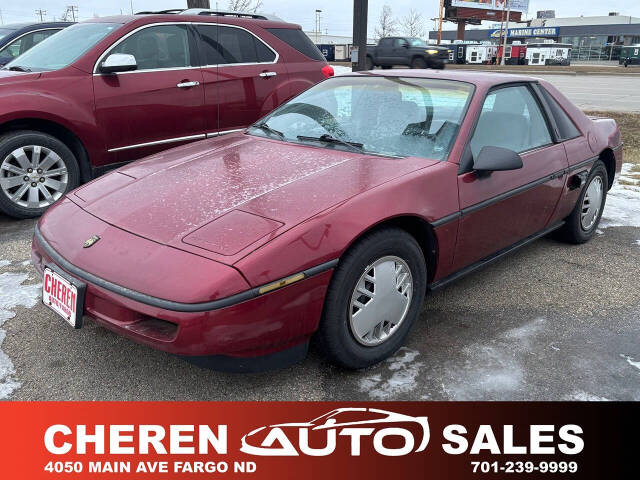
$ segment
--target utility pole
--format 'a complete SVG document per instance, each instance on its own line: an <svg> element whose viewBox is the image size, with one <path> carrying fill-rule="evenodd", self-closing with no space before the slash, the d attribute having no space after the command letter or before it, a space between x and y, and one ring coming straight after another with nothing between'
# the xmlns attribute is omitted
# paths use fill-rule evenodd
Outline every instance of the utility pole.
<svg viewBox="0 0 640 480"><path fill-rule="evenodd" d="M502 10L501 21L500 34L499 39L498 46L501 46L503 42L504 25L505 17L505 9L506 5L507 4L503 3ZM504 56L505 51L503 51L501 56L499 55L498 57ZM500 61L500 58L498 58L496 62L497 65Z"/></svg>
<svg viewBox="0 0 640 480"><path fill-rule="evenodd" d="M321 31L321 16L322 10L316 9L315 12L315 43L318 44L319 42L318 36Z"/></svg>
<svg viewBox="0 0 640 480"><path fill-rule="evenodd" d="M46 14L47 13L46 10L38 9L36 9L35 12L38 17L39 15L40 21L41 22L43 22Z"/></svg>
<svg viewBox="0 0 640 480"><path fill-rule="evenodd" d="M507 0L507 10L506 23L505 30L502 56L500 64L505 66L505 59L508 37L509 31L510 9L511 5L510 4L510 0Z"/></svg>
<svg viewBox="0 0 640 480"><path fill-rule="evenodd" d="M353 54L352 57L352 65L354 71L362 71L366 70L367 27L368 5L368 0L354 0L353 3L354 7L353 14L353 47L354 51L357 55L357 62L353 62Z"/></svg>
<svg viewBox="0 0 640 480"><path fill-rule="evenodd" d="M438 36L437 44L440 45L442 40L442 28L443 18L444 12L443 14L444 6L444 0L440 0L439 15Z"/></svg>

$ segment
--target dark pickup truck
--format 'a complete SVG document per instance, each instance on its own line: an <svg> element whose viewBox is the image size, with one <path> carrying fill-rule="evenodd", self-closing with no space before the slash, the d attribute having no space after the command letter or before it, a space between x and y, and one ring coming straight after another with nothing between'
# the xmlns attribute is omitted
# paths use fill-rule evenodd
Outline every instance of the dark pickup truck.
<svg viewBox="0 0 640 480"><path fill-rule="evenodd" d="M366 66L369 71L377 66L387 69L397 65L407 66L418 69L430 68L437 69L443 69L449 58L449 49L444 47L434 45L430 45L421 39L408 37L385 37L380 39L377 46L367 46Z"/></svg>

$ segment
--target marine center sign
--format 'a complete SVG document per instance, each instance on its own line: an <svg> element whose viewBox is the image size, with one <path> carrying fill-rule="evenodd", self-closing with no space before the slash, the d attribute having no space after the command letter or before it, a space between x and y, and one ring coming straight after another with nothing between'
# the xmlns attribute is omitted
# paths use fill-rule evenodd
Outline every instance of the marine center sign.
<svg viewBox="0 0 640 480"><path fill-rule="evenodd" d="M524 28L512 28L508 29L508 38L531 37L557 37L559 33L559 27L528 27ZM490 31L490 38L499 38L501 33L500 29L494 29Z"/></svg>

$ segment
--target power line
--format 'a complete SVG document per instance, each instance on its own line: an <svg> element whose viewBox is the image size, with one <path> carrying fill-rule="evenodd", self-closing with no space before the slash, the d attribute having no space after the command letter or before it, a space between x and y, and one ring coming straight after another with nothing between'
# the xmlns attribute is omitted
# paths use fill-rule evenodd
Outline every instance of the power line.
<svg viewBox="0 0 640 480"><path fill-rule="evenodd" d="M47 12L45 11L47 10L40 9L36 9L35 12L38 17L39 15L40 21L41 22L43 22Z"/></svg>

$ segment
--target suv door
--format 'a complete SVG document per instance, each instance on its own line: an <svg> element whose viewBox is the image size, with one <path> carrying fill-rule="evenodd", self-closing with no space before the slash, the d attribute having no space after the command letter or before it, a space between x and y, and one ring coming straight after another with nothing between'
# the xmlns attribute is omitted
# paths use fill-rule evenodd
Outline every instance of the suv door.
<svg viewBox="0 0 640 480"><path fill-rule="evenodd" d="M377 49L377 62L383 65L388 65L392 63L393 52L394 42L395 38L388 38L390 37L380 39Z"/></svg>
<svg viewBox="0 0 640 480"><path fill-rule="evenodd" d="M455 258L456 269L469 265L521 240L545 229L557 205L564 186L568 163L564 145L554 143L547 119L533 90L525 84L500 87L490 91L486 98L473 135L461 164L461 174L458 178L459 198L462 215L460 222ZM477 155L484 146L502 147L518 152L523 159L523 168L511 171L493 172L487 176L479 176L472 169L472 157Z"/></svg>
<svg viewBox="0 0 640 480"><path fill-rule="evenodd" d="M408 51L409 45L406 39L402 38L396 38L393 44L392 57L391 62L395 65L409 65L409 58Z"/></svg>
<svg viewBox="0 0 640 480"><path fill-rule="evenodd" d="M195 60L193 35L187 24L163 24L143 27L125 36L101 56L95 68L109 55L115 53L130 54L136 58L137 70L113 74L101 74L98 69L93 77L95 100L96 121L104 133L107 150L112 153L111 162L129 161L160 151L178 143L205 137L204 102L201 71Z"/></svg>
<svg viewBox="0 0 640 480"><path fill-rule="evenodd" d="M207 65L203 69L207 115L207 128L209 133L225 133L242 129L254 122L284 102L288 98L287 72L283 63L278 62L279 56L277 52L251 31L235 25L207 25L197 25Z"/></svg>

